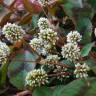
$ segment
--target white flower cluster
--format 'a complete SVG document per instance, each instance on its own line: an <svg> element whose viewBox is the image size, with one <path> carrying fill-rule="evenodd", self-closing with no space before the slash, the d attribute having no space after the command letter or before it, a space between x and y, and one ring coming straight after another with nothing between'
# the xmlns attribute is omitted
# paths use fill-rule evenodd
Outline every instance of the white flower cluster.
<svg viewBox="0 0 96 96"><path fill-rule="evenodd" d="M45 55L49 53L47 52L51 52L50 51L54 46L58 38L57 33L56 31L55 33L55 31L51 29L50 24L47 18L43 17L41 17L38 21L38 26L40 30L39 34L38 32L38 37L31 40L30 43L31 47L35 48L33 49L38 49L35 51L37 51L41 54Z"/></svg>
<svg viewBox="0 0 96 96"><path fill-rule="evenodd" d="M87 63L79 64L81 63L77 63L75 66L76 70L75 68L74 74L76 75L76 78L87 78L88 76L87 72L89 69L88 65L85 64Z"/></svg>
<svg viewBox="0 0 96 96"><path fill-rule="evenodd" d="M72 43L68 43L62 47L62 52L61 53L63 57L70 60L71 61L78 60L80 57L80 50L78 46L78 45Z"/></svg>
<svg viewBox="0 0 96 96"><path fill-rule="evenodd" d="M4 43L0 41L0 64L5 64L7 60L7 57L10 53L10 48Z"/></svg>
<svg viewBox="0 0 96 96"><path fill-rule="evenodd" d="M39 36L39 37L48 42L53 43L51 44L55 45L57 38L57 32L56 32L49 28L46 28L48 29L42 30L40 31Z"/></svg>
<svg viewBox="0 0 96 96"><path fill-rule="evenodd" d="M41 17L38 21L38 26L40 30L43 30L49 28L50 23L47 18Z"/></svg>
<svg viewBox="0 0 96 96"><path fill-rule="evenodd" d="M42 85L46 85L44 84L48 83L48 77L46 73L43 69L37 69L36 71L36 69L28 73L25 80L26 82L26 86L29 86L31 88L37 87Z"/></svg>
<svg viewBox="0 0 96 96"><path fill-rule="evenodd" d="M4 26L2 30L3 33L8 40L12 43L14 43L23 38L23 37L25 33L25 31L21 28L22 27L15 24L8 23L5 25Z"/></svg>
<svg viewBox="0 0 96 96"><path fill-rule="evenodd" d="M67 44L62 47L62 52L61 53L63 57L70 60L70 61L74 61L79 59L80 57L80 48L78 47L78 43L81 39L83 37L76 31L71 31L67 36Z"/></svg>
<svg viewBox="0 0 96 96"><path fill-rule="evenodd" d="M30 42L29 45L30 43L31 47L35 49L35 50L41 47L42 45L42 39L37 38L33 38Z"/></svg>
<svg viewBox="0 0 96 96"><path fill-rule="evenodd" d="M48 55L46 59L45 58L46 63L51 63L49 62L53 63L57 63L59 61L60 57L57 56L59 55Z"/></svg>
<svg viewBox="0 0 96 96"><path fill-rule="evenodd" d="M50 0L38 0L38 1L42 6L46 6Z"/></svg>
<svg viewBox="0 0 96 96"><path fill-rule="evenodd" d="M71 43L75 43L80 42L80 41L82 37L78 31L71 31L67 36L67 42Z"/></svg>

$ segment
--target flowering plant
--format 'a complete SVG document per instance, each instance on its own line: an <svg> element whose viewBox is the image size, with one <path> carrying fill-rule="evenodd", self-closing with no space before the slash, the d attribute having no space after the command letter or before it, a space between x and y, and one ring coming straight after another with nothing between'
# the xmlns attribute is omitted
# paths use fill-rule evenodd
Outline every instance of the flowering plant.
<svg viewBox="0 0 96 96"><path fill-rule="evenodd" d="M96 1L86 0L29 0L9 0L10 4L5 0L0 2L0 6L2 6L0 16L1 14L0 23L0 96L7 96L5 95L11 96L15 95L16 96L69 96L81 96L81 92L85 96L95 96L96 94L95 89L96 91L96 23L95 19L96 15L95 11ZM85 90L81 89L85 88Z"/></svg>

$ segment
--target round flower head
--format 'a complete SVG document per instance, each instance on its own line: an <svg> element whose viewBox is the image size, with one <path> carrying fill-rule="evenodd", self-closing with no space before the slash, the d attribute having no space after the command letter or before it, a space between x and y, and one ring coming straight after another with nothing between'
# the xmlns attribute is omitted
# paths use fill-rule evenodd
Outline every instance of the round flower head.
<svg viewBox="0 0 96 96"><path fill-rule="evenodd" d="M71 43L68 43L62 47L62 52L61 53L63 57L70 60L71 61L78 60L80 57L80 51L79 47L75 44Z"/></svg>
<svg viewBox="0 0 96 96"><path fill-rule="evenodd" d="M40 48L42 45L42 39L35 38L31 40L30 43L31 47L35 49L35 50Z"/></svg>
<svg viewBox="0 0 96 96"><path fill-rule="evenodd" d="M39 37L46 41L50 42L54 45L55 45L57 38L58 40L57 33L58 32L53 31L53 30L49 28L45 30L41 30L39 34Z"/></svg>
<svg viewBox="0 0 96 96"><path fill-rule="evenodd" d="M76 75L76 78L87 78L88 76L87 72L89 69L89 67L85 64L87 63L82 64L78 63L75 65L76 70L75 68L74 74Z"/></svg>
<svg viewBox="0 0 96 96"><path fill-rule="evenodd" d="M38 26L40 30L45 30L43 29L49 28L50 23L47 18L43 17L41 17L38 21Z"/></svg>
<svg viewBox="0 0 96 96"><path fill-rule="evenodd" d="M7 60L7 56L10 54L10 50L8 46L4 43L0 41L0 64L5 64Z"/></svg>
<svg viewBox="0 0 96 96"><path fill-rule="evenodd" d="M22 27L15 24L8 23L5 25L4 26L2 30L3 33L8 40L12 43L14 43L23 38L23 37L25 33L23 29L21 28Z"/></svg>
<svg viewBox="0 0 96 96"><path fill-rule="evenodd" d="M80 41L82 37L78 31L71 31L67 36L67 42L71 43L75 43L80 42Z"/></svg>
<svg viewBox="0 0 96 96"><path fill-rule="evenodd" d="M46 85L44 84L48 83L48 77L46 73L43 69L37 69L36 71L36 69L32 71L27 74L26 79L26 86L29 86L31 88L37 87L42 85Z"/></svg>
<svg viewBox="0 0 96 96"><path fill-rule="evenodd" d="M59 55L48 55L46 59L44 60L48 63L52 62L53 63L57 63L59 61L60 57L57 56Z"/></svg>

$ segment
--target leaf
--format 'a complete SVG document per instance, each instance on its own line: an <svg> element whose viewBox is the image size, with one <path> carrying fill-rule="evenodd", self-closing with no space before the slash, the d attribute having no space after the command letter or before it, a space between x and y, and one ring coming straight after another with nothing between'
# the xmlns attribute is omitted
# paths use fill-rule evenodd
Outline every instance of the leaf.
<svg viewBox="0 0 96 96"><path fill-rule="evenodd" d="M77 7L82 8L83 7L83 3L82 0L68 0L70 3L74 5L74 7Z"/></svg>
<svg viewBox="0 0 96 96"><path fill-rule="evenodd" d="M65 6L63 6L66 13L69 17L72 17L73 15L73 11L72 10L74 6L70 3L69 2L65 4L63 5Z"/></svg>
<svg viewBox="0 0 96 96"><path fill-rule="evenodd" d="M52 96L81 96L82 93L82 96L95 96L96 94L96 92L94 92L96 89L96 78L90 78L89 81L91 85L88 87L87 82L81 79L75 80L67 85L63 86L60 88L56 88Z"/></svg>
<svg viewBox="0 0 96 96"><path fill-rule="evenodd" d="M32 96L52 96L52 90L50 88L46 87L40 87L36 88L33 92Z"/></svg>
<svg viewBox="0 0 96 96"><path fill-rule="evenodd" d="M29 51L25 50L21 53L16 55L17 56L13 59L12 60L10 64L9 65L8 70L8 74L10 81L11 84L19 89L24 89L25 83L25 78L28 72L34 69L36 65L35 60L39 57L34 53L30 53Z"/></svg>
<svg viewBox="0 0 96 96"><path fill-rule="evenodd" d="M91 21L88 17L84 17L80 16L77 21L76 29L77 27L77 29L82 35L83 36L81 42L83 44L87 44L91 42L91 38L92 30L92 25Z"/></svg>
<svg viewBox="0 0 96 96"><path fill-rule="evenodd" d="M85 45L81 51L81 56L83 57L88 56L88 55L92 48L94 44L95 43L90 43L86 45Z"/></svg>
<svg viewBox="0 0 96 96"><path fill-rule="evenodd" d="M74 66L73 62L72 62L68 60L63 60L61 61L64 65L65 64L69 66L74 67Z"/></svg>
<svg viewBox="0 0 96 96"><path fill-rule="evenodd" d="M25 7L28 12L33 13L33 7L29 1L30 0L23 0L24 7Z"/></svg>
<svg viewBox="0 0 96 96"><path fill-rule="evenodd" d="M1 28L2 27L9 21L12 14L12 12L10 12L6 14L2 19L0 23Z"/></svg>
<svg viewBox="0 0 96 96"><path fill-rule="evenodd" d="M20 21L19 24L22 25L31 23L32 15L33 14L27 14L23 16Z"/></svg>
<svg viewBox="0 0 96 96"><path fill-rule="evenodd" d="M32 18L32 28L34 28L38 27L38 23L39 15L33 15Z"/></svg>
<svg viewBox="0 0 96 96"><path fill-rule="evenodd" d="M8 62L4 64L3 64L0 69L0 87L3 87L5 85L6 81L7 74L8 68Z"/></svg>
<svg viewBox="0 0 96 96"><path fill-rule="evenodd" d="M88 0L88 2L95 10L96 8L96 0Z"/></svg>

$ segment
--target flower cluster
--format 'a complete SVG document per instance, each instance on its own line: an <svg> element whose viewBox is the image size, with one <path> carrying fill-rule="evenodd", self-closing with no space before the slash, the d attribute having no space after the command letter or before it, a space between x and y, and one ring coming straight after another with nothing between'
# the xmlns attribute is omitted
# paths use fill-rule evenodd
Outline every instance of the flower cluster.
<svg viewBox="0 0 96 96"><path fill-rule="evenodd" d="M82 37L79 32L75 31L71 31L67 36L67 42L71 43L75 43L80 42L80 41Z"/></svg>
<svg viewBox="0 0 96 96"><path fill-rule="evenodd" d="M46 63L51 63L49 62L56 63L59 61L60 57L57 56L59 55L48 55L46 59L45 58Z"/></svg>
<svg viewBox="0 0 96 96"><path fill-rule="evenodd" d="M50 42L54 45L56 43L57 37L57 32L56 32L49 28L45 29L47 30L41 30L39 34L39 37L46 41Z"/></svg>
<svg viewBox="0 0 96 96"><path fill-rule="evenodd" d="M62 47L62 52L61 53L63 57L70 60L71 61L78 60L80 57L80 50L78 46L78 45L72 43L68 43Z"/></svg>
<svg viewBox="0 0 96 96"><path fill-rule="evenodd" d="M36 69L32 71L27 74L26 79L26 86L29 86L31 88L37 87L42 85L46 85L44 84L48 83L48 77L46 73L43 69L37 69L36 71Z"/></svg>
<svg viewBox="0 0 96 96"><path fill-rule="evenodd" d="M76 31L71 31L67 36L67 44L65 44L62 48L62 52L61 53L63 57L70 60L70 61L74 61L79 59L80 57L80 48L78 47L78 43L81 39L82 36Z"/></svg>
<svg viewBox="0 0 96 96"><path fill-rule="evenodd" d="M49 28L50 23L47 18L41 17L38 21L38 26L40 30L43 30Z"/></svg>
<svg viewBox="0 0 96 96"><path fill-rule="evenodd" d="M35 51L37 51L41 54L45 55L49 52L50 52L52 48L53 48L55 44L58 39L57 32L55 32L52 28L51 30L50 23L51 22L47 21L49 20L44 17L41 17L38 21L38 26L40 30L39 34L38 32L38 37L31 40L30 43L31 47L35 48L33 49L38 49Z"/></svg>
<svg viewBox="0 0 96 96"><path fill-rule="evenodd" d="M10 54L10 50L8 46L4 43L0 41L0 64L5 64L7 60L7 56Z"/></svg>
<svg viewBox="0 0 96 96"><path fill-rule="evenodd" d="M87 78L88 76L87 72L89 69L88 65L85 64L87 63L79 64L81 63L77 63L75 66L76 70L75 68L74 74L76 75L76 78Z"/></svg>
<svg viewBox="0 0 96 96"><path fill-rule="evenodd" d="M35 38L31 40L30 43L31 47L35 49L35 50L41 47L42 45L42 39L36 38Z"/></svg>
<svg viewBox="0 0 96 96"><path fill-rule="evenodd" d="M21 28L22 27L15 24L8 23L5 25L4 26L2 30L3 33L8 40L12 43L14 43L21 39L22 39L25 34L25 31Z"/></svg>

